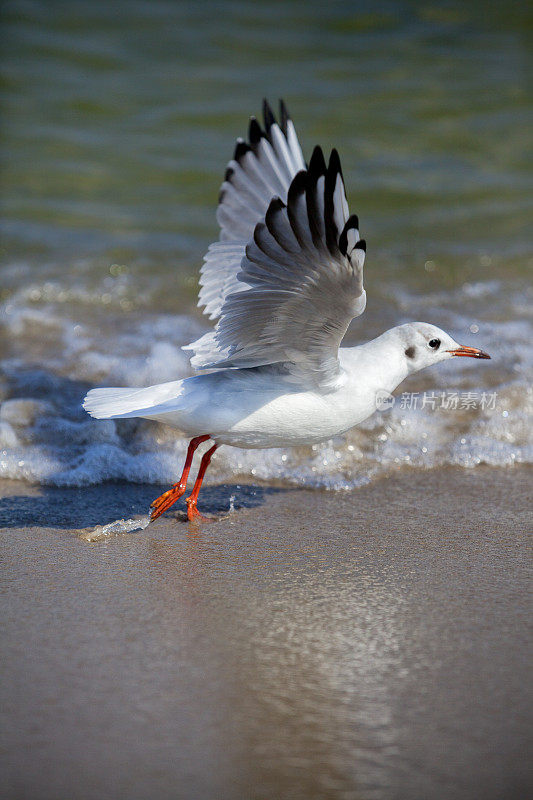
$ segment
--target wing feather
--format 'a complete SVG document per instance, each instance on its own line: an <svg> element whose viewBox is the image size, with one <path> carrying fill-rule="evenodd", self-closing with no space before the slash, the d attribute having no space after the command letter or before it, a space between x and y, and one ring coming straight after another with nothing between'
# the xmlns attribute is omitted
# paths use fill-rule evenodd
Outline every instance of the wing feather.
<svg viewBox="0 0 533 800"><path fill-rule="evenodd" d="M294 127L284 103L280 102L280 124L276 119L266 99L263 104L264 129L253 116L249 126L249 143L238 138L233 157L228 164L220 192L217 219L221 229L220 243L238 242L239 246L233 250L233 279L230 278L231 267L226 258L219 268L218 258L223 254L216 244L211 246L205 256L200 279L199 305L205 306L204 311L212 319L219 316L223 301L228 291L234 291L244 252L243 242L248 242L253 236L256 225L263 220L273 198L278 197L286 203L291 181L298 172L306 167ZM287 232L289 238L294 235Z"/></svg>
<svg viewBox="0 0 533 800"><path fill-rule="evenodd" d="M338 153L332 151L327 169L321 149L316 148L308 170L299 170L293 178L287 193L287 203L278 197L272 198L262 220L257 223L247 244L235 243L235 252L228 248L229 243L217 243L209 249L207 259L216 252L223 264L241 254L240 268L235 276L226 275L224 290L217 295L209 267L203 291L210 302L207 312L223 297L215 330L188 347L196 352L191 363L198 368L254 367L280 363L295 379L328 389L339 379L338 347L352 318L362 313L367 302L362 279L366 243L359 239L358 220L354 214L350 218ZM273 124L267 111L265 121L272 131ZM259 136L254 125L253 138Z"/></svg>
<svg viewBox="0 0 533 800"><path fill-rule="evenodd" d="M246 240L227 242L216 242L210 246L204 259L204 263L201 269L201 287L199 295L199 304L204 305L204 312L212 319L218 318L226 295L236 291L245 286L242 282L238 281L235 264L240 264L245 254Z"/></svg>

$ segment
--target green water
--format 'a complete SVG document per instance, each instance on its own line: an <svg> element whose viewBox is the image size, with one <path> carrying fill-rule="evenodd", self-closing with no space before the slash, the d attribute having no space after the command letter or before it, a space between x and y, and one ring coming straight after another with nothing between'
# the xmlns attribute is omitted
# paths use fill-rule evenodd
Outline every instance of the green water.
<svg viewBox="0 0 533 800"><path fill-rule="evenodd" d="M422 289L500 275L523 275L530 264L529 214L532 183L528 170L530 34L526 3L489 4L482 2L268 2L156 2L7 2L2 5L1 140L2 257L4 294L37 277L59 280L65 285L97 286L114 262L121 265L150 306L172 310L189 308L194 304L195 276L208 243L218 236L214 213L219 185L236 136L245 134L248 115L259 112L262 96L286 98L307 156L316 142L340 150L352 209L358 213L369 245L367 284L377 286L389 273ZM436 264L430 275L424 265L428 259Z"/></svg>

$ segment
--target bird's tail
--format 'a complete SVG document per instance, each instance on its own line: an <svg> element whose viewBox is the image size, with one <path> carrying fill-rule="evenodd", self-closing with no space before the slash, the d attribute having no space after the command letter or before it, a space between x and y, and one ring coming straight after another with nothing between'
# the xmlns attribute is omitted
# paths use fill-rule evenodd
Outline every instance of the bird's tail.
<svg viewBox="0 0 533 800"><path fill-rule="evenodd" d="M93 417L99 419L116 418L143 417L152 415L158 411L161 406L165 406L170 401L176 401L182 381L175 381L170 383L144 388L99 388L90 390L83 401L83 408Z"/></svg>

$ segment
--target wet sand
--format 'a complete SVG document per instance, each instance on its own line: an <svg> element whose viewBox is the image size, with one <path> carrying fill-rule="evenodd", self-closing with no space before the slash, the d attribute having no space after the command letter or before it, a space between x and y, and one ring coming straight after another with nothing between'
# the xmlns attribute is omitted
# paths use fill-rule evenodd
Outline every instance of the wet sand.
<svg viewBox="0 0 533 800"><path fill-rule="evenodd" d="M75 530L144 512L160 487L127 484L81 489L30 488L20 483L0 483L0 521L4 567L2 629L3 797L40 799L151 798L223 799L404 798L525 798L533 790L530 762L530 668L528 580L531 470L478 468L404 473L349 493L251 486L210 486L203 491L204 510L220 514L234 494L236 511L215 524L192 528L170 513L144 530L90 545L79 540Z"/></svg>

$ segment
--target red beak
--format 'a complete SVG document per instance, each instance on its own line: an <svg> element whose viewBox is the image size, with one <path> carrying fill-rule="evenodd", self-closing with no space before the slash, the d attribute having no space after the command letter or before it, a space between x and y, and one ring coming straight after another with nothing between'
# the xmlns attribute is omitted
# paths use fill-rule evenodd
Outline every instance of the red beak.
<svg viewBox="0 0 533 800"><path fill-rule="evenodd" d="M470 357L480 359L489 359L491 358L488 354L481 350L477 348L468 346L461 346L455 350L448 350L451 354L455 356Z"/></svg>

